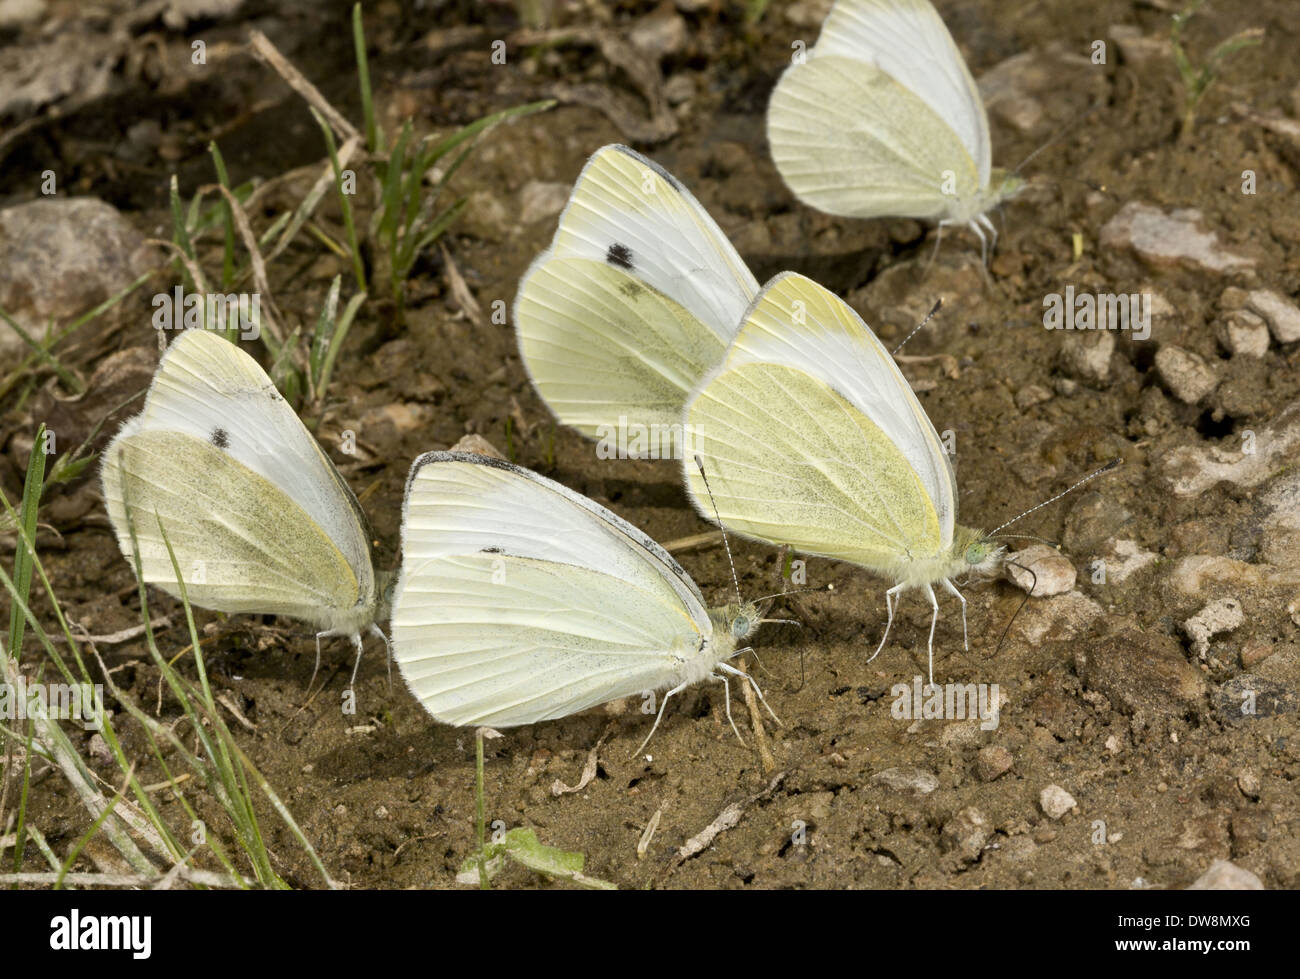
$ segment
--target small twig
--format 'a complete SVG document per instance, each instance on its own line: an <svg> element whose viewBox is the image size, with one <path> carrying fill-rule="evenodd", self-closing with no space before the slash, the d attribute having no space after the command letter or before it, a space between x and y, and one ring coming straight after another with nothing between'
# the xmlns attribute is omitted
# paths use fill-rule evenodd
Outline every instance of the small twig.
<svg viewBox="0 0 1300 979"><path fill-rule="evenodd" d="M682 863L707 849L720 834L738 825L746 810L757 803L769 799L776 792L788 773L782 772L774 777L764 789L743 801L728 804L711 823L684 844L658 876L660 880Z"/></svg>
<svg viewBox="0 0 1300 979"><path fill-rule="evenodd" d="M675 539L663 544L664 549L671 553L675 553L718 544L723 540L722 532L714 530Z"/></svg>
<svg viewBox="0 0 1300 979"><path fill-rule="evenodd" d="M484 326L482 309L459 270L445 244L440 241L440 248L444 263L444 268L452 296L458 306L476 328Z"/></svg>
<svg viewBox="0 0 1300 979"><path fill-rule="evenodd" d="M265 262L242 205L231 191L222 184L212 185L223 194L229 203L237 230L249 255L255 285L261 298L260 307L264 321L259 327L264 325L278 345L283 346L285 339L284 333L278 321L278 316L266 271ZM306 369L304 359L299 368Z"/></svg>
<svg viewBox="0 0 1300 979"><path fill-rule="evenodd" d="M149 887L167 880L174 869L167 874L151 877L142 875L81 872L71 872L63 875L62 884L95 887ZM255 884L250 880L208 871L185 868L176 875L182 880L202 886L224 888L243 888ZM20 873L0 874L0 884L55 884L61 875L53 872L22 872Z"/></svg>
<svg viewBox="0 0 1300 979"><path fill-rule="evenodd" d="M170 780L151 784L142 787L142 791L146 793L150 793L167 788L172 788L192 778L192 773L185 772Z"/></svg>
<svg viewBox="0 0 1300 979"><path fill-rule="evenodd" d="M146 629L159 630L170 628L172 622L165 616L160 616L148 623L147 627L144 623L123 629L113 633L93 635L88 632L84 625L70 620L69 625L74 637L84 642L99 644L118 644L132 640L145 633Z"/></svg>
<svg viewBox="0 0 1300 979"><path fill-rule="evenodd" d="M598 752L613 728L612 724L607 727L596 743L590 750L581 776L577 784L571 787L556 778L551 787L551 791L554 796L580 792L584 788L595 778L598 768Z"/></svg>
<svg viewBox="0 0 1300 979"><path fill-rule="evenodd" d="M274 70L293 89L328 120L330 124L344 139L361 138L361 134L344 116L329 103L316 87L283 56L265 34L256 29L249 29L249 45L254 56Z"/></svg>
<svg viewBox="0 0 1300 979"><path fill-rule="evenodd" d="M230 712L240 724L250 731L256 732L257 728L255 724L246 718L242 712L234 703L230 698L227 693L221 692L216 695L216 700Z"/></svg>
<svg viewBox="0 0 1300 979"><path fill-rule="evenodd" d="M750 714L751 724L756 740L763 772L768 775L776 769L776 763L771 752L757 698L753 688L753 684L742 680L741 684L746 704ZM748 672L747 657L741 659L737 668L744 672Z"/></svg>

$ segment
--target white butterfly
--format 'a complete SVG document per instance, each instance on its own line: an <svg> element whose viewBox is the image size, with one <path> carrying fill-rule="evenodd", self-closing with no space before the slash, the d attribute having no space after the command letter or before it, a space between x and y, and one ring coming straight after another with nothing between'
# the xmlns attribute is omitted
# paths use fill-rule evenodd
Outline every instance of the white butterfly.
<svg viewBox="0 0 1300 979"><path fill-rule="evenodd" d="M773 92L768 113L768 139L777 168L796 197L819 210L846 217L909 217L970 226L985 247L985 231L997 237L987 212L1024 186L1020 177L992 168L988 121L982 98L950 34L928 0L837 0L823 24L821 35L805 62L787 67Z"/></svg>
<svg viewBox="0 0 1300 979"><path fill-rule="evenodd" d="M415 460L408 478L402 525L402 562L391 615L395 657L413 693L436 720L455 725L518 726L562 717L608 701L667 689L647 741L657 727L669 698L705 678L723 682L730 720L729 675L758 686L727 661L745 650L737 648L757 629L762 617L753 603L708 608L696 584L661 546L609 510L547 478L497 459L468 453L431 452Z"/></svg>
<svg viewBox="0 0 1300 979"><path fill-rule="evenodd" d="M142 412L125 423L105 452L101 480L108 511L121 551L134 568L137 549L144 581L180 598L180 588L167 546L173 549L191 604L224 612L278 614L305 621L317 628L317 666L321 637L350 637L360 658L362 628L384 639L374 622L379 598L367 526L356 499L340 474L254 359L217 334L197 329L182 332L166 351L156 371Z"/></svg>
<svg viewBox="0 0 1300 979"><path fill-rule="evenodd" d="M550 247L534 261L521 283L513 311L523 361L539 393L560 421L591 437L601 437L618 424L677 426L686 395L720 359L759 285L725 236L694 197L666 169L624 146L608 145L594 153L579 176Z"/></svg>
<svg viewBox="0 0 1300 979"><path fill-rule="evenodd" d="M962 602L964 635L966 602L949 579L966 573L991 574L1002 562L1004 549L977 530L956 525L957 491L953 472L937 433L891 356L858 315L835 295L804 276L784 272L763 287L720 367L708 376L688 402L685 414L712 488L712 496L693 462L685 465L686 485L698 510L709 520L715 515L730 530L805 552L859 564L896 582L887 592L888 623L875 655L883 648L893 622L897 596L908 587L923 590L934 608L929 641L931 684L933 680L933 638L939 610L933 587L937 583Z"/></svg>

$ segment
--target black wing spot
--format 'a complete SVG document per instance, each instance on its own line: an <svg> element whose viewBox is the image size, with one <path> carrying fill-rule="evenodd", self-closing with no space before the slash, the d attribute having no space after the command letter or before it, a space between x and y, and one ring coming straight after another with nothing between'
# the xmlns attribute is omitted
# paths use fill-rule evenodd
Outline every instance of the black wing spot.
<svg viewBox="0 0 1300 979"><path fill-rule="evenodd" d="M486 547L481 549L481 553L485 553L496 554L503 553L502 548L493 546L491 547Z"/></svg>
<svg viewBox="0 0 1300 979"><path fill-rule="evenodd" d="M615 242L609 246L606 256L606 261L610 264L626 270L634 270L633 255L630 249L625 245Z"/></svg>
<svg viewBox="0 0 1300 979"><path fill-rule="evenodd" d="M228 448L230 443L229 436L226 430L220 427L212 429L209 438L212 444L218 448L223 450Z"/></svg>

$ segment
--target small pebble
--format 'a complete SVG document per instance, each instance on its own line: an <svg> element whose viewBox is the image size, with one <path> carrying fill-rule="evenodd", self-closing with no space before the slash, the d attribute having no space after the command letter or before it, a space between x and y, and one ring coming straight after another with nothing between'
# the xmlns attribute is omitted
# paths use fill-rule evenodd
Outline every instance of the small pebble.
<svg viewBox="0 0 1300 979"><path fill-rule="evenodd" d="M114 756L108 744L101 734L97 732L90 737L87 747L88 752L93 759L102 764L108 764L114 761Z"/></svg>
<svg viewBox="0 0 1300 979"><path fill-rule="evenodd" d="M1047 402L1053 398L1053 393L1046 388L1039 385L1032 384L1024 387L1017 391L1014 398L1016 406L1022 411L1039 404Z"/></svg>
<svg viewBox="0 0 1300 979"><path fill-rule="evenodd" d="M1073 590L1078 575L1073 564L1057 550L1045 544L1034 544L1024 549L1010 554L1004 567L1007 578L1018 587L1036 597L1044 597L1068 593Z"/></svg>
<svg viewBox="0 0 1300 979"><path fill-rule="evenodd" d="M1300 308L1273 290L1258 289L1250 291L1246 298L1246 307L1264 320L1278 343L1289 343L1300 339Z"/></svg>
<svg viewBox="0 0 1300 979"><path fill-rule="evenodd" d="M1050 784L1043 789L1040 794L1040 805L1046 815L1051 819L1058 820L1077 806L1076 800L1065 790L1058 785Z"/></svg>
<svg viewBox="0 0 1300 979"><path fill-rule="evenodd" d="M1216 859L1205 872L1192 884L1188 886L1188 890L1265 890L1262 881L1253 873L1225 860Z"/></svg>
<svg viewBox="0 0 1300 979"><path fill-rule="evenodd" d="M1275 647L1270 643L1259 641L1255 641L1245 645L1240 654L1240 660L1243 668L1250 669L1270 656L1274 651Z"/></svg>
<svg viewBox="0 0 1300 979"><path fill-rule="evenodd" d="M1184 631L1192 641L1191 650L1203 659L1209 650L1209 641L1215 634L1231 631L1242 625L1245 620L1241 602L1234 598L1225 598L1208 603L1197 613L1183 623Z"/></svg>
<svg viewBox="0 0 1300 979"><path fill-rule="evenodd" d="M924 795L931 793L938 787L938 780L935 775L923 769L910 767L894 767L872 775L872 781L877 782L897 791L909 791Z"/></svg>
<svg viewBox="0 0 1300 979"><path fill-rule="evenodd" d="M977 756L976 767L978 776L984 781L993 781L1011 769L1014 759L1010 751L1001 745L988 745L980 750Z"/></svg>
<svg viewBox="0 0 1300 979"><path fill-rule="evenodd" d="M986 816L975 807L966 807L961 810L942 827L941 844L945 850L956 852L968 862L976 861L992 833L992 825Z"/></svg>
<svg viewBox="0 0 1300 979"><path fill-rule="evenodd" d="M1165 345L1155 355L1155 368L1166 388L1179 400L1187 404L1196 404L1213 392L1218 382L1215 372L1200 355L1173 345Z"/></svg>

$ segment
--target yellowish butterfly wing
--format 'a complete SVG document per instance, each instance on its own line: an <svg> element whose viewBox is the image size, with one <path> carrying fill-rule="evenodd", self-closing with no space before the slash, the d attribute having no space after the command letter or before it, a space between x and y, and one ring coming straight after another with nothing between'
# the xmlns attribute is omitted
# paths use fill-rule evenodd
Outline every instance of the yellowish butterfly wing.
<svg viewBox="0 0 1300 979"><path fill-rule="evenodd" d="M559 419L590 437L597 437L599 426L618 424L621 415L636 425L678 425L684 400L706 372L721 360L725 344L684 307L650 285L605 262L582 258L552 258L533 269L515 307L523 356L537 389Z"/></svg>
<svg viewBox="0 0 1300 979"><path fill-rule="evenodd" d="M804 64L789 67L773 92L768 115L768 135L774 161L785 182L800 200L827 213L856 218L889 216L939 220L964 214L966 203L980 200L982 183L977 165L955 130L922 98L873 64L836 55L819 55Z"/></svg>
<svg viewBox="0 0 1300 979"><path fill-rule="evenodd" d="M125 558L133 563L132 526L146 581L179 598L180 591L164 537L174 552L192 604L227 612L282 614L333 629L352 617L357 623L370 621L366 606L374 601L358 581L349 562L323 529L277 486L209 442L180 431L138 431L129 424L108 449L101 475L109 516Z"/></svg>
<svg viewBox="0 0 1300 979"><path fill-rule="evenodd" d="M881 571L893 570L909 553L919 556L936 554L944 547L938 515L920 479L898 448L875 423L825 383L800 370L771 363L748 363L724 370L704 386L686 413L722 523L729 529L757 539L790 545L799 551L852 562ZM712 519L709 494L692 459L684 467L695 506Z"/></svg>

